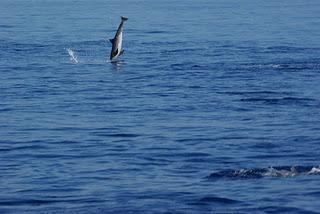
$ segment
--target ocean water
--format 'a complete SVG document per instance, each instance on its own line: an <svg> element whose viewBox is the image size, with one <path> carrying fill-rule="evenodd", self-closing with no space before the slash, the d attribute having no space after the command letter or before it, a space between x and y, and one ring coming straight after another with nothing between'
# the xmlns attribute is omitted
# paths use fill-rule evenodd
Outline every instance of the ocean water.
<svg viewBox="0 0 320 214"><path fill-rule="evenodd" d="M316 0L269 1L229 0L165 0L161 1L141 0L0 0L0 213L203 213L320 213L320 16L320 2ZM125 23L124 44L125 52L116 64L108 61L111 45L108 40L113 37L120 21L120 16L126 16L130 19Z"/></svg>

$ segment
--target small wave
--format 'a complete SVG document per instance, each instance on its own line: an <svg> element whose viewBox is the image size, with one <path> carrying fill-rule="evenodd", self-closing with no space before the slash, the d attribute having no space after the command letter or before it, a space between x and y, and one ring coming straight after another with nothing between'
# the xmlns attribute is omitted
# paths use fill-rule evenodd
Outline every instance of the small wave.
<svg viewBox="0 0 320 214"><path fill-rule="evenodd" d="M168 33L166 31L156 30L152 31L148 31L145 33L152 34L157 34Z"/></svg>
<svg viewBox="0 0 320 214"><path fill-rule="evenodd" d="M227 198L226 198L211 196L206 196L208 197L204 197L199 200L202 203L213 203L228 204L232 204L240 202L233 199Z"/></svg>
<svg viewBox="0 0 320 214"><path fill-rule="evenodd" d="M183 70L181 71L190 70L194 71L197 70L208 70L211 68L207 65L204 65L191 63L187 62L188 63L175 63L170 65L170 69L175 70Z"/></svg>
<svg viewBox="0 0 320 214"><path fill-rule="evenodd" d="M306 51L310 50L310 48L304 47L299 47L283 46L271 46L273 47L268 47L265 51L265 52L270 53L286 53L299 52Z"/></svg>
<svg viewBox="0 0 320 214"><path fill-rule="evenodd" d="M105 201L103 200L92 198L88 198L68 199L22 199L16 198L18 199L13 198L13 199L4 200L0 201L0 206L11 206L15 207L20 206L37 206L54 204L61 203L97 203Z"/></svg>
<svg viewBox="0 0 320 214"><path fill-rule="evenodd" d="M263 90L259 91L232 91L218 92L216 92L220 94L235 95L241 95L248 96L257 95L261 96L282 95L289 95L292 93L281 91L274 91L266 90Z"/></svg>
<svg viewBox="0 0 320 214"><path fill-rule="evenodd" d="M18 200L4 200L0 202L0 206L13 206L30 205L41 205L55 203L59 202L60 201L50 200L44 200L30 199L20 200L16 199Z"/></svg>
<svg viewBox="0 0 320 214"><path fill-rule="evenodd" d="M317 103L315 99L308 98L292 97L273 98L264 98L256 97L253 97L249 98L244 98L240 99L240 101L245 102L262 102L260 103L275 105L273 104L284 105L316 105Z"/></svg>
<svg viewBox="0 0 320 214"><path fill-rule="evenodd" d="M115 133L116 134L108 133L104 133L96 132L95 134L98 136L110 137L117 138L135 138L140 136L142 136L138 134L122 133L117 134Z"/></svg>
<svg viewBox="0 0 320 214"><path fill-rule="evenodd" d="M70 61L76 63L78 63L79 62L75 53L72 49L68 48L66 49L70 57Z"/></svg>
<svg viewBox="0 0 320 214"><path fill-rule="evenodd" d="M5 25L1 24L0 27L1 28L7 29L12 28L14 28L14 26L10 25Z"/></svg>
<svg viewBox="0 0 320 214"><path fill-rule="evenodd" d="M163 54L174 53L178 53L182 52L182 53L186 52L190 52L199 51L199 49L197 48L181 48L179 49L167 50L162 52Z"/></svg>
<svg viewBox="0 0 320 214"><path fill-rule="evenodd" d="M320 175L320 166L317 167L313 166L310 167L306 166L281 166L277 167L259 168L248 169L230 170L226 170L215 172L211 174L207 177L209 180L216 180L224 178L235 179L255 179L267 177L295 177L301 175Z"/></svg>
<svg viewBox="0 0 320 214"><path fill-rule="evenodd" d="M0 108L0 112L6 112L14 110L11 108Z"/></svg>
<svg viewBox="0 0 320 214"><path fill-rule="evenodd" d="M287 206L264 206L259 208L259 210L263 213L305 213L312 214L316 214L319 212L313 212L308 210L308 211L302 208L293 207ZM255 213L257 212L252 212Z"/></svg>

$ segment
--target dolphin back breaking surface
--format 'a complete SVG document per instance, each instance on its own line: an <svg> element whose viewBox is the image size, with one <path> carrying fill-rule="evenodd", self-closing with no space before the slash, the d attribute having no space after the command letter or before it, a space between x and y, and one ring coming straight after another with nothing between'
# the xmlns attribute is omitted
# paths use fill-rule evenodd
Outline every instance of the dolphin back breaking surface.
<svg viewBox="0 0 320 214"><path fill-rule="evenodd" d="M123 38L123 36L124 22L128 20L128 18L122 16L121 18L121 22L113 39L110 39L110 41L112 44L112 49L110 55L110 59L111 61L116 59L125 52L124 51L122 48Z"/></svg>

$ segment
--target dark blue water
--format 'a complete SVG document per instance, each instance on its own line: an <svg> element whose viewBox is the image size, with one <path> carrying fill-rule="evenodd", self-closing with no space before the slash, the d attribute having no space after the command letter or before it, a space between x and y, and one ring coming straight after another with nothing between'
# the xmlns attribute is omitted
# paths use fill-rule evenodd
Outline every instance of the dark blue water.
<svg viewBox="0 0 320 214"><path fill-rule="evenodd" d="M144 1L126 0L122 1L46 0L0 0L0 213L317 213L320 209L320 99L320 2L316 0L270 1L226 0ZM108 40L113 37L120 21L121 14L130 18L125 24L124 41L125 53L117 64L108 62L111 45Z"/></svg>

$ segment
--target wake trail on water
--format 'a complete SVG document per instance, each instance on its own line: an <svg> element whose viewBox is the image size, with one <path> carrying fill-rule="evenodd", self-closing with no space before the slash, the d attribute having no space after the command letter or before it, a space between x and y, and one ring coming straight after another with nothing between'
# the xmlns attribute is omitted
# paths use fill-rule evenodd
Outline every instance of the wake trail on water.
<svg viewBox="0 0 320 214"><path fill-rule="evenodd" d="M294 177L302 175L320 175L320 166L277 166L279 167L257 168L253 168L233 170L224 170L215 172L210 174L207 178L207 179L212 180L217 180L225 178L232 179L256 179L268 177Z"/></svg>

